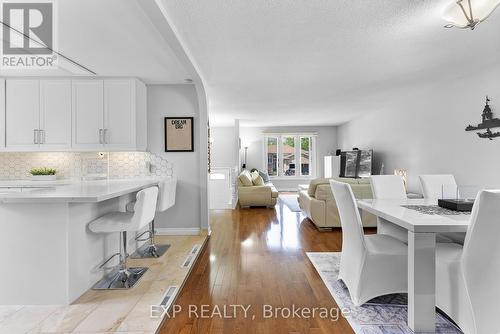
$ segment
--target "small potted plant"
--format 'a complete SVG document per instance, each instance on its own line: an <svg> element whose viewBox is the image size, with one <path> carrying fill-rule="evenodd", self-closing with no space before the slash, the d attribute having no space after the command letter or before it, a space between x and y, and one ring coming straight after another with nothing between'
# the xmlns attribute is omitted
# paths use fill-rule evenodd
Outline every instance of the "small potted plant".
<svg viewBox="0 0 500 334"><path fill-rule="evenodd" d="M34 168L30 170L31 178L32 180L45 181L51 181L56 180L56 169L43 167L44 168Z"/></svg>

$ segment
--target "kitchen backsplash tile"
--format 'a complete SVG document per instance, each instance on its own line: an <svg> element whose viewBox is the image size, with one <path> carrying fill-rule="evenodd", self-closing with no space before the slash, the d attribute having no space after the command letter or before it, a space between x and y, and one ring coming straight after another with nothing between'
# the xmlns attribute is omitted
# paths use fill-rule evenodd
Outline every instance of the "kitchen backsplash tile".
<svg viewBox="0 0 500 334"><path fill-rule="evenodd" d="M25 179L29 177L29 170L33 168L42 167L56 168L58 179L80 179L91 174L97 174L106 175L110 178L133 178L149 176L169 176L173 175L173 165L161 154L153 154L149 152L111 152L107 153L87 152L21 152L17 153L5 152L0 152L0 179L8 180L17 179Z"/></svg>

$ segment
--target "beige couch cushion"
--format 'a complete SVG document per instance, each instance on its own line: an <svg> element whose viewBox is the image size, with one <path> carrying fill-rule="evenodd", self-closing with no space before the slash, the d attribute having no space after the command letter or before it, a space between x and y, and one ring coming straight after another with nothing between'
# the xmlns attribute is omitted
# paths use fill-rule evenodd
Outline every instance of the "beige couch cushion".
<svg viewBox="0 0 500 334"><path fill-rule="evenodd" d="M359 184L361 179L351 178L337 177L332 178L337 181L350 184L350 185Z"/></svg>
<svg viewBox="0 0 500 334"><path fill-rule="evenodd" d="M317 189L320 185L328 185L329 188L329 181L333 179L334 180L338 180L336 181L347 183L351 185L365 184L369 184L370 183L369 179L359 179L349 178L336 177L332 178L318 178L311 181L309 185L308 192L309 196L315 196Z"/></svg>
<svg viewBox="0 0 500 334"><path fill-rule="evenodd" d="M357 179L359 184L370 184L370 179L368 178L359 178L361 179Z"/></svg>
<svg viewBox="0 0 500 334"><path fill-rule="evenodd" d="M308 192L309 196L313 196L315 195L317 186L323 184L329 184L329 178L316 178L318 179L311 180L309 185Z"/></svg>
<svg viewBox="0 0 500 334"><path fill-rule="evenodd" d="M243 170L240 174L238 178L239 178L239 180L243 186L253 186L252 178L250 172L247 170Z"/></svg>
<svg viewBox="0 0 500 334"><path fill-rule="evenodd" d="M264 185L264 183L263 179L260 175L258 171L255 171L251 173L252 182L254 186L259 186Z"/></svg>
<svg viewBox="0 0 500 334"><path fill-rule="evenodd" d="M351 185L352 190L354 195L356 199L372 199L373 197L371 186L369 183L365 184Z"/></svg>
<svg viewBox="0 0 500 334"><path fill-rule="evenodd" d="M314 195L315 199L325 201L334 199L333 198L333 196L329 182L328 184L322 184L317 186L316 191Z"/></svg>

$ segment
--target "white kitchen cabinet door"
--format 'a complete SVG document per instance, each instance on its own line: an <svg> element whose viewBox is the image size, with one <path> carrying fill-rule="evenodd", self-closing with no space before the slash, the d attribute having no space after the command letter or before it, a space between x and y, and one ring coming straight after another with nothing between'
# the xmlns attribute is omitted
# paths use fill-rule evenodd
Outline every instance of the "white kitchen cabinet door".
<svg viewBox="0 0 500 334"><path fill-rule="evenodd" d="M104 80L104 141L106 149L115 150L136 150L136 128L135 105L135 86L133 80L125 79L119 79L115 80Z"/></svg>
<svg viewBox="0 0 500 334"><path fill-rule="evenodd" d="M14 79L6 80L6 148L24 151L29 150L38 150L39 146L39 135L38 131L39 127L40 98L39 91L39 80Z"/></svg>
<svg viewBox="0 0 500 334"><path fill-rule="evenodd" d="M71 147L71 80L41 80L40 83L40 148L44 150L67 149Z"/></svg>
<svg viewBox="0 0 500 334"><path fill-rule="evenodd" d="M0 79L0 151L4 149L5 149L5 81L4 79Z"/></svg>
<svg viewBox="0 0 500 334"><path fill-rule="evenodd" d="M72 83L72 135L72 149L100 149L103 145L103 101L103 80L73 80Z"/></svg>

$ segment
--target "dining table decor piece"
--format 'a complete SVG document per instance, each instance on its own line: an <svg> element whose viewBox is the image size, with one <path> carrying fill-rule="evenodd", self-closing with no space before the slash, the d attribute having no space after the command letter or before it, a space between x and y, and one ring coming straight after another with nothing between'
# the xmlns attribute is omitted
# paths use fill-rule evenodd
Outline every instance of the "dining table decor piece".
<svg viewBox="0 0 500 334"><path fill-rule="evenodd" d="M474 200L472 199L438 199L438 206L442 208L448 209L453 211L462 212L471 212L474 204Z"/></svg>
<svg viewBox="0 0 500 334"><path fill-rule="evenodd" d="M475 186L467 186L452 184L447 185L442 185L441 198L438 199L438 206L442 208L454 211L468 212L472 211L475 199L481 187Z"/></svg>
<svg viewBox="0 0 500 334"><path fill-rule="evenodd" d="M446 208L441 207L437 205L401 205L401 207L412 210L416 211L419 213L427 215L445 215L443 216L449 215L447 216L457 215L470 214L470 212L468 211L459 211L453 210Z"/></svg>

